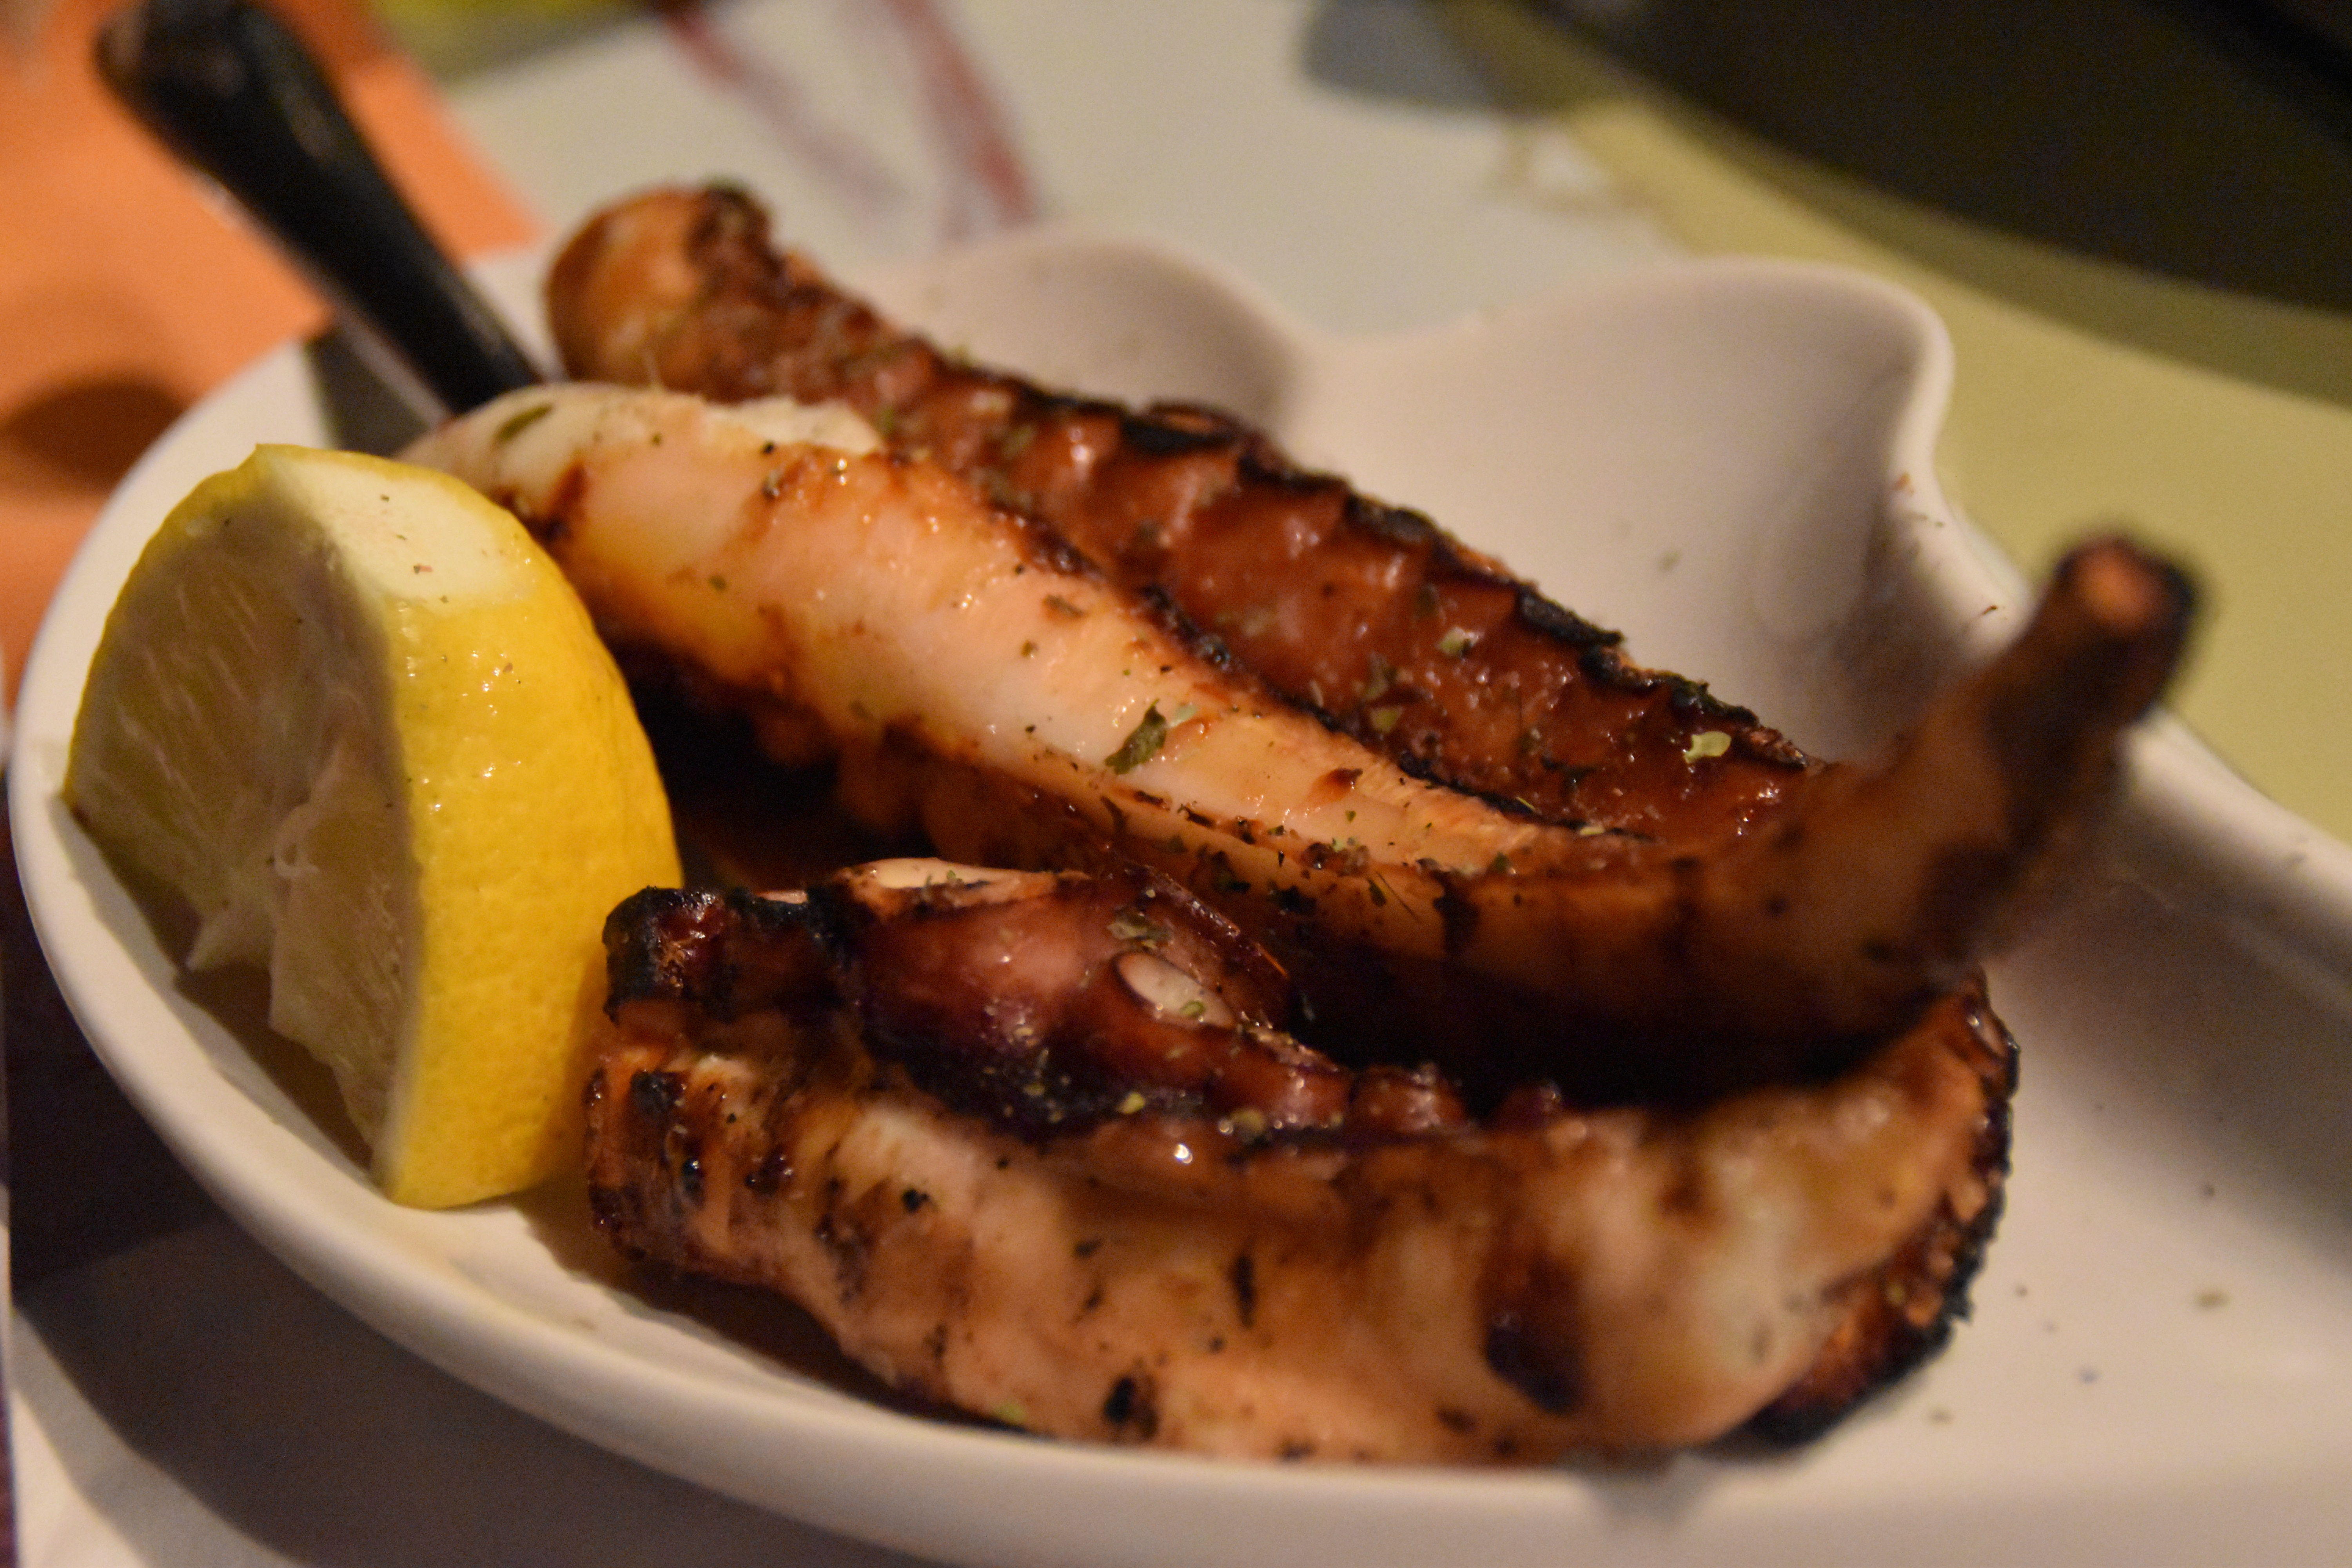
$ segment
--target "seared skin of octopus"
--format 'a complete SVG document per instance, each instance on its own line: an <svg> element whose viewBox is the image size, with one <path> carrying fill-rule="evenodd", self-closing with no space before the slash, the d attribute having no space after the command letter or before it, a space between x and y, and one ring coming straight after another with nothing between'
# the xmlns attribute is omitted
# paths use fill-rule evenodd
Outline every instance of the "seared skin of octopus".
<svg viewBox="0 0 2352 1568"><path fill-rule="evenodd" d="M1796 746L1695 681L1628 663L1618 637L1563 607L1414 511L1357 494L1342 479L1300 468L1263 435L1214 410L1171 405L1136 409L1043 388L950 356L840 289L806 258L773 245L765 211L738 190L651 191L592 217L560 255L548 280L548 311L566 371L580 380L656 385L730 402L772 396L845 402L874 423L889 448L964 475L997 503L1045 522L1122 586L1162 598L1280 693L1410 771L1549 822L1604 826L1694 848L1715 846L1771 818L1807 763ZM1695 770L1685 752L1701 731L1723 736L1728 750Z"/></svg>
<svg viewBox="0 0 2352 1568"><path fill-rule="evenodd" d="M1161 877L1132 868L1101 878L896 861L858 869L784 898L648 890L608 922L612 1025L587 1093L591 1197L599 1224L626 1253L663 1267L782 1290L891 1385L1045 1435L1263 1458L1492 1464L1644 1452L1704 1442L1742 1426L1785 1438L1811 1434L1934 1348L1947 1332L2001 1202L2013 1049L1973 988L1963 988L1833 1081L1752 1090L1694 1110L1580 1110L1531 1089L1478 1118L1428 1069L1345 1068L1280 1031L1281 976L1235 929Z"/></svg>

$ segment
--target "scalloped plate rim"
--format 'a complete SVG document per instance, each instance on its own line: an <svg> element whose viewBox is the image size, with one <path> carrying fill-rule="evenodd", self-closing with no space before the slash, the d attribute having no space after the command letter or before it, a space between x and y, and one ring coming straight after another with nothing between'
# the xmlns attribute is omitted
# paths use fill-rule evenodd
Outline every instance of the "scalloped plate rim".
<svg viewBox="0 0 2352 1568"><path fill-rule="evenodd" d="M1766 1557L1776 1527L1793 1543L1836 1519L1835 1500L1806 1491L1803 1466L1725 1467L1702 1503L1638 1478L1252 1467L1059 1444L908 1418L830 1392L796 1401L709 1363L667 1365L510 1300L457 1266L442 1238L507 1206L443 1216L394 1209L219 1068L193 1034L209 1026L166 987L170 968L143 930L122 927L128 904L55 800L61 759L97 621L195 443L221 440L284 415L305 374L292 346L260 362L189 414L133 471L73 566L26 668L9 805L30 906L62 988L110 1071L226 1209L299 1274L426 1360L563 1428L650 1464L845 1533L959 1562L1192 1562L1207 1551L1265 1551L1276 1539L1325 1562L1552 1561L1572 1546L1612 1556L1644 1510L1675 1516L1673 1530L1634 1529L1633 1555L1695 1560L1738 1541ZM1951 607L2010 593L2015 577L1934 489L1933 447L1950 374L1948 344L1927 307L1876 280L1796 263L1682 263L1570 290L1578 298L1762 276L1807 279L1915 316L1921 361L1888 456L1915 479L1902 519L1936 586ZM2139 817L2155 825L2145 837L2208 873L2243 876L2283 855L2282 834L2332 867L2343 847L2287 819L2170 726L2139 746ZM1346 354L1282 318L1244 285L1158 246L1064 233L1019 237L1030 255L1110 244L1195 276L1295 354ZM1963 1516L1982 1500L1937 1489L1925 1477L1911 1518ZM1871 1532L1879 1549L1925 1541ZM690 1427L690 1451L667 1446Z"/></svg>

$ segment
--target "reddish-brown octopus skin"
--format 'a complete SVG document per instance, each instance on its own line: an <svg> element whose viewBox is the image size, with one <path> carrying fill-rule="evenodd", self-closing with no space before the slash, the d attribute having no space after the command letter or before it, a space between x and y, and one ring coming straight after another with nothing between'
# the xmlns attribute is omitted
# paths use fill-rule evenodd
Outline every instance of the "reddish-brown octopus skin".
<svg viewBox="0 0 2352 1568"><path fill-rule="evenodd" d="M579 379L660 385L730 401L771 395L845 402L873 420L893 450L927 458L974 480L997 502L1046 522L1123 585L1161 596L1277 690L1412 770L1553 821L1595 824L1683 845L1721 842L1768 816L1806 762L1786 740L1689 679L1634 668L1621 656L1618 635L1590 625L1412 511L1360 496L1338 478L1299 468L1262 435L1213 410L1171 405L1139 410L1045 390L948 355L840 290L805 258L772 245L765 212L740 191L718 188L652 191L599 214L565 247L548 282L549 312L566 371ZM1727 752L1693 759L1689 742L1702 729L1727 736Z"/></svg>
<svg viewBox="0 0 2352 1568"><path fill-rule="evenodd" d="M589 1188L599 1225L646 1263L783 1291L891 1385L1047 1435L1260 1458L1490 1464L1654 1451L1747 1429L1786 1439L1813 1433L1930 1352L1948 1331L2001 1203L2012 1049L1971 987L1830 1086L1759 1090L1699 1112L1578 1111L1531 1088L1480 1120L1425 1072L1343 1070L1256 1020L1276 1000L1244 940L1170 883L1135 871L1110 879L971 872L981 887L878 887L859 871L785 900L652 890L623 905L609 925L613 1023L587 1091ZM1199 993L1134 981L1138 963L1191 975Z"/></svg>

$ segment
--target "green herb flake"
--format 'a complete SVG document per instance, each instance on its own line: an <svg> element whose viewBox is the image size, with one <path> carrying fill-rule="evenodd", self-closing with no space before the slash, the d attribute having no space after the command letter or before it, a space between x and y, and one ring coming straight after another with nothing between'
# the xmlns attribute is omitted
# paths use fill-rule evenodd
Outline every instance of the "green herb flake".
<svg viewBox="0 0 2352 1568"><path fill-rule="evenodd" d="M493 434L493 445L504 446L554 411L553 403L538 403L519 411L501 423Z"/></svg>
<svg viewBox="0 0 2352 1568"><path fill-rule="evenodd" d="M1366 718L1376 734L1385 735L1391 732L1402 718L1402 709L1399 706L1384 706L1368 710Z"/></svg>
<svg viewBox="0 0 2352 1568"><path fill-rule="evenodd" d="M1514 868L1507 853L1497 852L1491 862L1488 868L1493 875L1509 875Z"/></svg>
<svg viewBox="0 0 2352 1568"><path fill-rule="evenodd" d="M1116 773L1124 774L1143 764L1162 750L1171 727L1155 702L1150 706L1142 719L1116 751L1104 759L1104 764Z"/></svg>
<svg viewBox="0 0 2352 1568"><path fill-rule="evenodd" d="M1441 606L1438 591L1433 584L1424 583L1417 590L1414 600L1413 613L1417 618L1432 618L1437 615Z"/></svg>
<svg viewBox="0 0 2352 1568"><path fill-rule="evenodd" d="M1024 640L1020 648L1020 656L1024 658L1031 658L1034 656L1038 650L1038 644L1034 640Z"/></svg>
<svg viewBox="0 0 2352 1568"><path fill-rule="evenodd" d="M1475 634L1464 628L1454 626L1443 634L1437 643L1438 651L1449 658L1462 658L1476 640Z"/></svg>
<svg viewBox="0 0 2352 1568"><path fill-rule="evenodd" d="M1731 736L1727 731L1713 731L1701 732L1692 737L1683 752L1685 762L1694 762L1699 759L1725 755L1731 748Z"/></svg>
<svg viewBox="0 0 2352 1568"><path fill-rule="evenodd" d="M1392 664L1377 651L1370 656L1367 676L1359 691L1359 700L1363 703L1373 702L1389 691L1395 683L1396 671Z"/></svg>
<svg viewBox="0 0 2352 1568"><path fill-rule="evenodd" d="M729 583L725 575L713 574L708 579L709 584L715 592L723 593L728 592Z"/></svg>
<svg viewBox="0 0 2352 1568"><path fill-rule="evenodd" d="M1171 940L1172 933L1170 928L1151 921L1138 905L1129 905L1116 911L1108 925L1109 933L1118 941L1148 948L1160 946Z"/></svg>

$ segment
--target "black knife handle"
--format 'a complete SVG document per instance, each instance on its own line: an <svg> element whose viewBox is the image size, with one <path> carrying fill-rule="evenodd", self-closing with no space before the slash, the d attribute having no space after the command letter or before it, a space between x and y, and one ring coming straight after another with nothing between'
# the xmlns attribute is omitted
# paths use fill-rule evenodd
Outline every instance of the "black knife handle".
<svg viewBox="0 0 2352 1568"><path fill-rule="evenodd" d="M383 171L307 49L275 16L247 0L144 0L110 18L97 40L99 73L125 105L184 162L213 179L282 246L344 319L394 353L447 410L460 413L541 377L493 311L434 242Z"/></svg>

